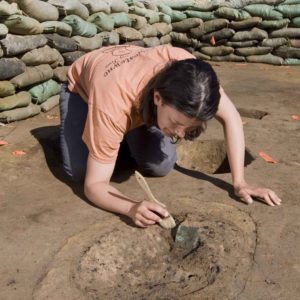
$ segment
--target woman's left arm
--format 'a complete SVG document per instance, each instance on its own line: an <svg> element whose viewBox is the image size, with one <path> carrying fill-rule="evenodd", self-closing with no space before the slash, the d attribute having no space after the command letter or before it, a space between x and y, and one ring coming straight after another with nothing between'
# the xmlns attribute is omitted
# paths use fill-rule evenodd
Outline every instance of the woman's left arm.
<svg viewBox="0 0 300 300"><path fill-rule="evenodd" d="M232 180L236 196L240 197L245 202L249 204L253 202L252 196L261 199L271 206L277 205L281 205L281 200L275 193L275 192L267 188L258 187L250 185L244 180L244 165L245 143L243 127L241 117L233 104L222 88L220 88L220 93L221 95L220 102L217 113L215 117L223 126L225 141L226 141L227 153L232 175Z"/></svg>

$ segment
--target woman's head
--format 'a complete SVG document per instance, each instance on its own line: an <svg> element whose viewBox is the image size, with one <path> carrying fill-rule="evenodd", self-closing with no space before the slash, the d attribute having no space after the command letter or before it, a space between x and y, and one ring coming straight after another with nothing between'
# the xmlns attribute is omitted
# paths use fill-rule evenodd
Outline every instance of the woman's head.
<svg viewBox="0 0 300 300"><path fill-rule="evenodd" d="M188 139L192 139L198 136L205 128L206 121L214 117L217 111L220 98L219 83L216 74L209 64L196 59L188 59L184 60L171 62L151 79L141 94L141 102L140 111L144 122L148 125L158 125L163 132L168 135L176 135L182 138L183 136L182 132L185 131L184 138ZM181 129L180 135L173 131Z"/></svg>

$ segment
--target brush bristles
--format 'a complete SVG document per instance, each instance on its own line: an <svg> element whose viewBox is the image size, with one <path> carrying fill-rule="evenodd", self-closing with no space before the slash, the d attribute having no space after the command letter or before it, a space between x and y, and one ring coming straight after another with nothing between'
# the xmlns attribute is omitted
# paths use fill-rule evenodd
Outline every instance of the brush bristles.
<svg viewBox="0 0 300 300"><path fill-rule="evenodd" d="M159 222L160 226L161 226L166 229L171 229L175 227L176 225L175 221L171 215L169 215L169 216L165 218L160 220Z"/></svg>

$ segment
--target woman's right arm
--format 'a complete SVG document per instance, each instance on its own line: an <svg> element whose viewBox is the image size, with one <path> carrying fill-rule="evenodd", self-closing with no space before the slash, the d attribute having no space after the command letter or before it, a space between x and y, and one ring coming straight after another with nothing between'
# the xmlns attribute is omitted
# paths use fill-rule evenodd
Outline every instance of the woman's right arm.
<svg viewBox="0 0 300 300"><path fill-rule="evenodd" d="M136 201L124 195L110 184L110 180L116 163L104 164L97 161L90 156L88 158L86 176L84 186L84 192L88 199L100 208L125 215L131 218L135 224L141 227L146 227L157 222L163 217L169 216L167 210L161 206L155 203L147 201Z"/></svg>

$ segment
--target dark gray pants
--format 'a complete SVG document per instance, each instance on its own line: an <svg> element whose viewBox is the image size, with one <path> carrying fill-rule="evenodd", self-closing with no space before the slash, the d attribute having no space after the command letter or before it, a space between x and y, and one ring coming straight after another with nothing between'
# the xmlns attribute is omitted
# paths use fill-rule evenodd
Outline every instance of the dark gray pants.
<svg viewBox="0 0 300 300"><path fill-rule="evenodd" d="M82 136L87 115L88 107L82 98L77 94L69 92L66 83L62 85L60 97L60 114L61 118L60 133L60 139L63 161L63 167L66 173L71 176L73 180L80 181L84 179L87 165L88 149L82 140ZM124 137L128 145L132 157L136 162L142 172L154 176L164 176L174 167L176 160L176 150L175 145L170 143L170 138L163 135L157 127L151 127L141 126L127 133Z"/></svg>

